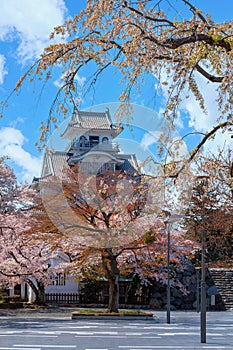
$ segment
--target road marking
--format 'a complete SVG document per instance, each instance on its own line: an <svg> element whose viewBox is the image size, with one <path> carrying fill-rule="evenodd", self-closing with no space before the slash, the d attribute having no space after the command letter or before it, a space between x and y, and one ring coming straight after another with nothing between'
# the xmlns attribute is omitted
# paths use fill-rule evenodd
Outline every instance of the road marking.
<svg viewBox="0 0 233 350"><path fill-rule="evenodd" d="M168 336L183 335L197 335L200 333L196 332L178 332L174 333L158 333L159 336Z"/></svg>
<svg viewBox="0 0 233 350"><path fill-rule="evenodd" d="M0 347L0 350L15 350L15 348L9 347ZM41 350L41 348L37 348L33 347L34 348L27 348L27 350ZM25 350L25 348L17 348L17 350Z"/></svg>
<svg viewBox="0 0 233 350"><path fill-rule="evenodd" d="M121 346L120 344L119 348L122 348L132 350L141 350L164 349L180 349L184 350L184 346L169 345L167 346L168 345L143 346L134 346L130 345L126 346ZM232 346L227 346L221 345L220 348L218 344L217 346L211 345L202 345L202 347L201 347L198 345L190 345L186 346L185 345L185 349L216 349L220 350L225 349L230 349L232 350Z"/></svg>
<svg viewBox="0 0 233 350"><path fill-rule="evenodd" d="M61 330L60 334L68 334L83 335L87 336L92 335L94 335L94 332L90 332L80 331L81 332L77 331L78 332L73 331L71 332L67 331L63 331L63 333Z"/></svg>
<svg viewBox="0 0 233 350"><path fill-rule="evenodd" d="M110 331L99 331L97 332L95 331L91 334L101 334L112 335L116 335L120 333L118 332L114 331L116 332Z"/></svg>
<svg viewBox="0 0 233 350"><path fill-rule="evenodd" d="M143 338L148 339L161 339L161 337L159 336L143 336Z"/></svg>
<svg viewBox="0 0 233 350"><path fill-rule="evenodd" d="M67 325L67 328L72 329L72 328L77 329L86 329L95 328L99 328L96 326L85 326L73 325L69 326L71 325ZM64 329L64 325L60 325L62 326L58 326L57 328L61 328ZM111 328L119 328L117 327L108 327Z"/></svg>
<svg viewBox="0 0 233 350"><path fill-rule="evenodd" d="M232 349L232 346L224 345L219 345L221 346L217 345L212 346L214 345L212 345L208 346L210 345L205 345L201 347L204 349L218 349L218 350L222 349L220 350L225 349Z"/></svg>
<svg viewBox="0 0 233 350"><path fill-rule="evenodd" d="M18 333L14 334L4 334L0 335L0 337L24 337L24 339L26 335L27 339L29 337L37 338L35 337L42 338L55 338L59 337L56 335L52 336L54 335L43 335L25 334L27 335L23 334L19 334Z"/></svg>
<svg viewBox="0 0 233 350"><path fill-rule="evenodd" d="M224 341L226 339L223 337L219 337L215 338L215 341Z"/></svg>
<svg viewBox="0 0 233 350"><path fill-rule="evenodd" d="M39 344L40 348L66 348L64 349L71 348L76 348L76 345L43 345ZM35 345L29 344L31 345L23 344L15 344L12 346L17 347L17 350L19 350L18 346L19 347L24 347L24 350L25 350L26 347L27 349L28 350L29 347L35 347L39 345ZM36 349L34 348L33 348L34 350Z"/></svg>
<svg viewBox="0 0 233 350"><path fill-rule="evenodd" d="M108 338L112 339L112 336L110 335L90 335L89 338ZM113 338L115 339L122 338L122 339L127 338L129 337L125 335L117 335ZM84 338L87 336L81 335L77 335L74 337L79 338L83 338L84 336Z"/></svg>
<svg viewBox="0 0 233 350"><path fill-rule="evenodd" d="M55 332L60 335L61 335L65 334L64 335L68 334L75 335L87 335L85 336L94 335L107 335L111 336L113 335L117 335L120 333L116 332L102 332L88 331L90 332L86 331L87 332L83 331L70 331L66 330L68 331L63 331Z"/></svg>

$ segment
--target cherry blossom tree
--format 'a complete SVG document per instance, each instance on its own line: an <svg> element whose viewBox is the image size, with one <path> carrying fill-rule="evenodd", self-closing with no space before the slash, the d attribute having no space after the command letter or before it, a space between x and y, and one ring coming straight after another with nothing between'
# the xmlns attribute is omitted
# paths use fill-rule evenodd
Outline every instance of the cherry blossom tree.
<svg viewBox="0 0 233 350"><path fill-rule="evenodd" d="M104 172L97 175L88 174L77 166L73 166L64 173L62 181L56 177L46 178L42 184L42 199L50 218L62 234L60 244L65 252L70 252L72 263L67 265L68 269L80 279L94 274L98 276L104 275L109 283L109 297L108 312L118 312L119 304L119 280L120 274L130 272L138 275L145 284L151 278L166 283L166 257L167 247L166 243L167 237L163 218L159 216L162 207L158 204L162 202L160 197L155 200L156 193L153 189L153 196L148 192L151 185L139 174L128 174L124 172ZM178 233L172 233L171 251L172 261L176 263L180 257L188 256L193 249L193 245L187 240L182 232ZM157 193L161 193L161 189L157 189Z"/></svg>
<svg viewBox="0 0 233 350"><path fill-rule="evenodd" d="M109 248L93 247L86 246L78 243L78 237L75 239L63 239L63 247L65 246L66 251L72 246L72 262L66 266L68 271L77 277L81 281L87 279L96 280L104 276L109 284L109 289L108 312L118 312L119 302L119 282L120 276L131 277L138 277L141 285L149 286L153 281L157 281L166 286L168 277L167 270L167 234L166 230L156 227L151 231L145 233L142 238L121 246ZM170 248L171 258L170 263L175 268L178 264L182 265L186 263L188 258L194 254L194 243L186 237L185 231L172 231ZM171 272L171 285L179 287L181 291L185 292L184 288ZM143 226L138 225L143 235L144 230Z"/></svg>
<svg viewBox="0 0 233 350"><path fill-rule="evenodd" d="M188 100L192 95L198 101L201 108L205 112L205 101L198 84L199 74L208 82L216 85L218 93L216 104L216 112L219 116L217 125L207 132L191 153L190 160L194 157L207 139L215 134L218 129L225 129L232 126L232 107L233 93L232 85L233 21L217 23L207 15L193 5L191 0L178 0L174 5L165 0L126 1L88 0L86 6L80 13L69 19L64 24L55 28L51 38L62 35L64 40L46 47L41 57L17 83L16 90L20 88L25 79L33 80L38 78L44 82L53 77L53 67L58 66L63 66L61 84L53 100L48 121L41 126L41 138L43 142L51 124L57 122L59 111L64 115L77 108L80 100L85 97L86 93L95 88L95 84L104 72L108 71L110 75L118 71L122 89L119 99L124 107L121 114L125 115L128 110L124 102L130 102L140 91L141 86L147 83L147 77L154 78L155 83L158 87L167 86L168 97L164 113L164 117L170 121L171 128L184 98ZM81 92L78 83L78 75L85 74L87 69L91 72Z"/></svg>
<svg viewBox="0 0 233 350"><path fill-rule="evenodd" d="M52 225L48 223L43 212L36 202L36 192L26 186L19 186L12 169L5 163L5 158L0 158L0 192L1 196L0 215L0 284L8 287L12 287L17 284L25 282L30 285L36 296L35 303L44 303L44 295L45 286L50 282L51 270L49 262L53 255L52 246L48 239L49 229Z"/></svg>

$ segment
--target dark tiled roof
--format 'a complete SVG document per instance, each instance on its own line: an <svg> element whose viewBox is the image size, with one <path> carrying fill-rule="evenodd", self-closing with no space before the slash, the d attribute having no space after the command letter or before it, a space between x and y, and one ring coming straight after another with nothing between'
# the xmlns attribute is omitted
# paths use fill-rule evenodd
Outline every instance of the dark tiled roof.
<svg viewBox="0 0 233 350"><path fill-rule="evenodd" d="M136 170L130 162L130 161L126 159L125 161L124 159L124 163L116 166L116 170L119 170L127 172L129 174L134 175L136 171Z"/></svg>
<svg viewBox="0 0 233 350"><path fill-rule="evenodd" d="M108 112L94 112L78 111L77 116L77 126L81 127L85 129L111 129L112 127L112 123L109 116Z"/></svg>
<svg viewBox="0 0 233 350"><path fill-rule="evenodd" d="M112 120L108 109L104 112L98 112L82 111L76 110L73 114L66 128L61 135L62 137L67 138L74 139L77 134L77 131L83 130L83 133L93 130L109 130L114 138L124 129L122 127L112 124Z"/></svg>
<svg viewBox="0 0 233 350"><path fill-rule="evenodd" d="M42 178L47 176L54 175L61 176L63 169L63 167L67 164L66 162L68 157L66 152L59 151L55 151L48 154L45 154L43 163L41 176Z"/></svg>

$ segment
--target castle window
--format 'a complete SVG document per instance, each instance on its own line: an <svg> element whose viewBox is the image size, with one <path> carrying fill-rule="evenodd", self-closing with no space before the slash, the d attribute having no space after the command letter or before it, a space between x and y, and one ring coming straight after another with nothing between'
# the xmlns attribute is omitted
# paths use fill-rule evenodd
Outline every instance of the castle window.
<svg viewBox="0 0 233 350"><path fill-rule="evenodd" d="M84 147L87 143L87 138L86 137L82 135L80 138L79 142L81 147Z"/></svg>
<svg viewBox="0 0 233 350"><path fill-rule="evenodd" d="M50 285L61 286L65 286L66 284L66 277L64 273L58 273L56 274L52 276L51 275L51 280Z"/></svg>
<svg viewBox="0 0 233 350"><path fill-rule="evenodd" d="M107 144L109 140L108 141L108 137L103 137L102 139L102 143Z"/></svg>
<svg viewBox="0 0 233 350"><path fill-rule="evenodd" d="M97 145L98 143L99 145L99 136L89 136L90 146L92 147Z"/></svg>

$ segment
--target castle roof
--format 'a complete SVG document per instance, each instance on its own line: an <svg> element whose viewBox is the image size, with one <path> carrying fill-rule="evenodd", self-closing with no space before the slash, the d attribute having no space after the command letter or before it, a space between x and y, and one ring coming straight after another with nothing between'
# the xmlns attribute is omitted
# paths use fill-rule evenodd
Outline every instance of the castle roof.
<svg viewBox="0 0 233 350"><path fill-rule="evenodd" d="M104 112L98 112L82 111L76 110L73 114L66 128L61 136L65 138L73 139L77 132L86 132L89 130L99 130L110 131L113 137L117 136L123 129L113 125L110 114L108 109Z"/></svg>
<svg viewBox="0 0 233 350"><path fill-rule="evenodd" d="M67 163L68 157L66 152L56 151L52 152L49 152L44 155L44 159L42 167L41 179L51 176L56 176L61 177L63 172L67 165ZM126 171L129 173L133 174L135 173L135 169L137 169L137 162L136 158L134 154L126 155L128 154L116 154L113 156L109 154L108 153L109 158L116 162L117 166L117 170L121 170ZM96 152L91 152L89 153L93 154Z"/></svg>
<svg viewBox="0 0 233 350"><path fill-rule="evenodd" d="M57 151L50 151L52 152L45 153L42 166L41 178L44 178L50 176L54 176L54 175L58 176L58 177L62 175L62 170L63 172L64 167L67 163L68 155L67 157L67 152Z"/></svg>

